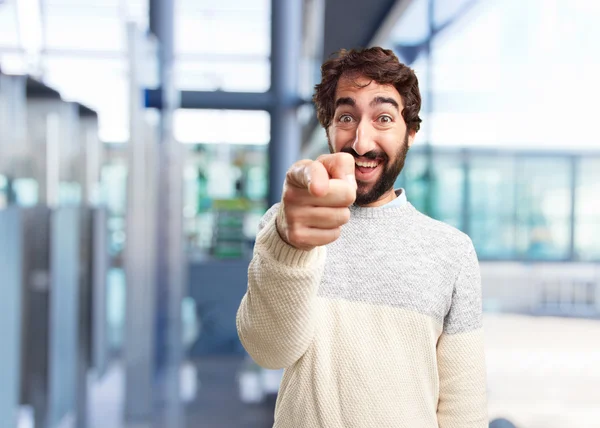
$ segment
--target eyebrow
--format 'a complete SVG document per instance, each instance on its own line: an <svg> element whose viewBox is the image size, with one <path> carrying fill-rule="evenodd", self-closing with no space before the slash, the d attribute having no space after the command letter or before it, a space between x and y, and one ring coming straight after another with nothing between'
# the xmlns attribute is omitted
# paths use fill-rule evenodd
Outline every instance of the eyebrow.
<svg viewBox="0 0 600 428"><path fill-rule="evenodd" d="M339 106L344 105L355 107L356 103L354 99L349 97L342 97L338 99L337 99L335 103L335 108L337 109Z"/></svg>
<svg viewBox="0 0 600 428"><path fill-rule="evenodd" d="M399 109L399 105L397 101L392 98L378 96L373 99L370 104L371 107L382 104L390 104L396 108L398 111Z"/></svg>
<svg viewBox="0 0 600 428"><path fill-rule="evenodd" d="M388 97L377 96L371 101L370 106L373 107L377 105L385 104L389 104L395 107L399 112L399 104L395 99ZM337 99L335 103L336 110L338 107L343 105L348 106L355 107L356 103L354 99L350 97L342 97Z"/></svg>

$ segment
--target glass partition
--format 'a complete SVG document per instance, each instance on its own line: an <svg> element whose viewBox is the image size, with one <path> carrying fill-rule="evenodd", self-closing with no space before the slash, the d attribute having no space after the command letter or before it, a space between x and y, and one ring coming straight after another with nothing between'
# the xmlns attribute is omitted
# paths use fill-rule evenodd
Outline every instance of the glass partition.
<svg viewBox="0 0 600 428"><path fill-rule="evenodd" d="M488 258L507 259L515 257L515 162L513 157L500 156L472 155L470 159L468 187L469 194L468 201L468 230L480 258Z"/></svg>
<svg viewBox="0 0 600 428"><path fill-rule="evenodd" d="M588 261L594 260L599 262L600 258L600 158L590 158L586 159L581 159L578 163L576 180L575 223L575 252L578 259Z"/></svg>
<svg viewBox="0 0 600 428"><path fill-rule="evenodd" d="M542 259L547 260L568 259L570 255L571 187L571 163L569 157L524 157L517 160L515 205L516 211L516 236L515 247L518 256L528 259Z"/></svg>

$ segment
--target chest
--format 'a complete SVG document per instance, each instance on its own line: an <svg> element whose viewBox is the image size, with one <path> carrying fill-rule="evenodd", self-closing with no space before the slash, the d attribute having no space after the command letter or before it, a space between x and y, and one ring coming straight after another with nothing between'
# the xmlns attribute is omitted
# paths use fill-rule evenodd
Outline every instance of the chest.
<svg viewBox="0 0 600 428"><path fill-rule="evenodd" d="M411 309L442 321L450 307L455 276L453 271L447 267L446 261L434 251L428 250L421 244L390 235L374 241L365 237L355 236L338 240L328 246L325 268L318 294L322 297Z"/></svg>

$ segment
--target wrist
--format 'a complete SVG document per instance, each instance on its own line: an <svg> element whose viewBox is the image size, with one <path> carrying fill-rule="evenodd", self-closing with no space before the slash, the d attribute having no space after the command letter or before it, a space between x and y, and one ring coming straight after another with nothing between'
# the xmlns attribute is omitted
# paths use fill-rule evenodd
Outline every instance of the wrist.
<svg viewBox="0 0 600 428"><path fill-rule="evenodd" d="M278 234L282 241L286 244L295 249L305 251L310 251L316 247L299 247L293 244L288 240L286 231L284 227L285 223L283 211L283 209L281 208L275 219L275 227Z"/></svg>

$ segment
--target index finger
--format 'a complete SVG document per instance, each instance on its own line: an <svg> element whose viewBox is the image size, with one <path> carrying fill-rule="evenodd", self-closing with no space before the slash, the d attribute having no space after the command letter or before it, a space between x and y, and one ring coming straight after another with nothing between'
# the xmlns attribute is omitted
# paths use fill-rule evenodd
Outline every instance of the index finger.
<svg viewBox="0 0 600 428"><path fill-rule="evenodd" d="M351 154L342 152L340 153L329 154L320 156L317 160L323 164L329 175L333 179L341 179L347 181L356 188L355 171L355 162L354 158Z"/></svg>
<svg viewBox="0 0 600 428"><path fill-rule="evenodd" d="M329 189L329 176L325 167L322 163L310 160L298 161L288 172L287 177L288 184L298 188L307 189L311 195L319 197L325 195Z"/></svg>

